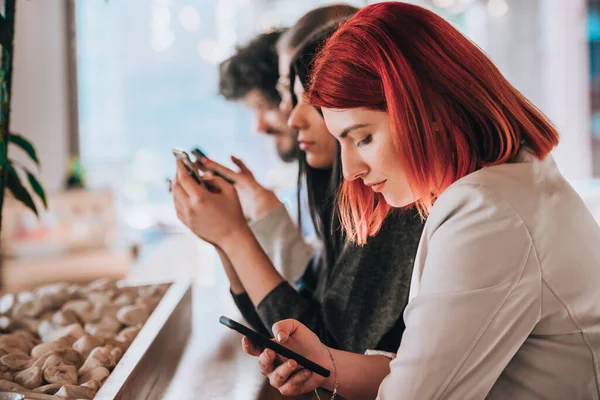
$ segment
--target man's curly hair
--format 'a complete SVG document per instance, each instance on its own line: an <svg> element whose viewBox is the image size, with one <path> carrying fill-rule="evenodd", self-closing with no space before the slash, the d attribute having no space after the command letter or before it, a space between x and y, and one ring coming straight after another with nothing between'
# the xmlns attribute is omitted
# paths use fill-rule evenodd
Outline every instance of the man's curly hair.
<svg viewBox="0 0 600 400"><path fill-rule="evenodd" d="M267 33L261 34L244 46L237 47L235 54L221 63L219 68L220 74L219 93L228 100L233 101L242 99L249 92L254 89L260 90L274 105L278 105L281 99L276 89L276 85L278 78L278 56L275 48L275 44L284 30L277 30Z"/></svg>

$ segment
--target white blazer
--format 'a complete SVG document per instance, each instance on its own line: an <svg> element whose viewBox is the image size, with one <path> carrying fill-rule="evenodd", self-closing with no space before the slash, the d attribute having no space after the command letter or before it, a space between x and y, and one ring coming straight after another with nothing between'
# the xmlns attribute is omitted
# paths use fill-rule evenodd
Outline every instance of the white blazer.
<svg viewBox="0 0 600 400"><path fill-rule="evenodd" d="M410 400L449 399L571 400L600 399L600 229L581 199L561 175L550 155L542 162L524 148L513 163L481 169L457 181L441 194L433 206L419 246L411 286L411 299L405 311L406 328L396 359L391 362L391 371L380 387L378 398Z"/></svg>

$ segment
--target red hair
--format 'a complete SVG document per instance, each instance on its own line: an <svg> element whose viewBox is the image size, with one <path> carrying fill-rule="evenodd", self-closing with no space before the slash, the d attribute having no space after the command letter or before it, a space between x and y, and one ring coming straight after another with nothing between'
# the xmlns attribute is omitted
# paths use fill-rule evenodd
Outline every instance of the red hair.
<svg viewBox="0 0 600 400"><path fill-rule="evenodd" d="M399 2L387 2L367 6L342 25L321 50L314 64L311 85L306 97L315 106L336 109L364 108L388 112L395 149L402 164L422 217L427 216L436 197L453 182L483 167L505 163L515 157L524 140L541 160L558 144L558 133L543 114L509 83L483 52L441 17L421 7ZM391 208L382 197L378 197L359 180L344 182L341 187L338 202L341 219L351 241L365 244L367 237L376 234Z"/></svg>

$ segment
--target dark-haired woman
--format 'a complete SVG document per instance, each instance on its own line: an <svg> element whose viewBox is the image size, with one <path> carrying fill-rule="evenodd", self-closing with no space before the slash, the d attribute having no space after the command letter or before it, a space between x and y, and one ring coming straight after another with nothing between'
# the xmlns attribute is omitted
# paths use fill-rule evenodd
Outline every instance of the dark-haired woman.
<svg viewBox="0 0 600 400"><path fill-rule="evenodd" d="M337 142L329 132L319 111L304 101L304 91L307 86L311 62L319 45L336 27L332 26L321 31L305 43L298 50L293 62L294 92L297 101L290 118L290 124L299 130L298 139L302 153L300 178L307 189L311 215L322 246L320 254L311 261L296 288L282 278L258 245L257 239L245 224L243 230L236 231L241 237L230 247L219 246L230 281L235 300L247 320L270 331L272 325L281 319L290 318L298 319L315 331L323 342L334 347L361 353L368 349L392 351L398 347L404 328L402 314L408 298L408 287L416 250L422 231L423 224L416 210L393 213L383 226L378 236L365 246L346 243L335 208L335 197L341 183ZM199 236L204 237L204 227L237 227L242 215L237 200L230 206L207 208L204 203L193 201L203 196L202 187L189 180L179 165L178 173L173 185L175 202L179 217ZM235 180L234 173L209 160L207 166ZM260 242L288 241L286 235L265 239L264 229ZM233 195L236 190L228 185L224 190ZM275 225L285 217L279 216L270 222ZM287 235L298 235L292 227ZM259 262L247 262L258 257Z"/></svg>

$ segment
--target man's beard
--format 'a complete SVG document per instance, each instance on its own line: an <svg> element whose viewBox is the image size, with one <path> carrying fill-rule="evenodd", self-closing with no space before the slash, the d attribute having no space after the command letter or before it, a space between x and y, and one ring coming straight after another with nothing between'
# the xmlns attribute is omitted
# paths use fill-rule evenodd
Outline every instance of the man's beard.
<svg viewBox="0 0 600 400"><path fill-rule="evenodd" d="M298 143L294 140L294 145L288 149L282 150L279 145L276 146L277 152L280 158L284 162L289 163L297 160L299 155L300 149L299 151ZM272 129L265 132L268 136L283 136L287 134L277 130Z"/></svg>
<svg viewBox="0 0 600 400"><path fill-rule="evenodd" d="M287 151L283 151L277 147L277 151L280 158L283 162L289 163L297 160L298 159L299 151L300 151L297 145L296 146L292 146L289 150L288 148Z"/></svg>

